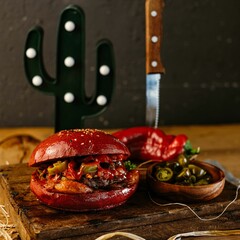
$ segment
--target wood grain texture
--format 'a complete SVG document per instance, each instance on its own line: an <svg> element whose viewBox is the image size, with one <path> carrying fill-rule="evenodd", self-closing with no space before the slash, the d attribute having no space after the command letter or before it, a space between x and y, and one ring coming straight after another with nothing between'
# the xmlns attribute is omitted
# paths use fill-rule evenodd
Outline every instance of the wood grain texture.
<svg viewBox="0 0 240 240"><path fill-rule="evenodd" d="M108 211L104 211L100 213L74 214L57 211L49 208L39 203L29 189L30 174L33 171L25 165L3 166L0 171L0 202L4 203L22 238L26 240L33 236L37 239L50 239L48 235L51 234L52 238L79 239L79 234L82 234L81 239L91 240L103 234L114 231L119 230L131 232L146 238L156 240L166 239L171 236L182 232L202 230L227 229L240 229L240 221L239 200L231 206L225 214L219 220L203 222L199 220L187 209L183 207L161 207L157 206L151 202L147 194L144 184L142 184L135 195L124 206ZM235 124L231 125L180 126L161 127L167 134L176 134L185 133L189 138L194 147L201 147L200 160L211 159L216 159L235 175L240 178L239 164L240 162L240 124ZM191 205L198 214L203 217L212 217L221 212L227 204L234 198L236 188L227 184L222 194L216 199L203 204L193 204ZM28 134L38 139L42 140L53 133L53 128L40 128L8 128L0 129L0 141L15 135ZM118 129L109 129L110 134ZM158 197L153 200L159 201Z"/></svg>
<svg viewBox="0 0 240 240"><path fill-rule="evenodd" d="M163 30L163 20L162 16L163 12L164 4L163 0L147 0L146 3L145 8L146 14L145 12L146 22L146 72L149 73L164 73L165 71L164 67L163 66L160 53L161 49L162 38ZM154 60L157 64L155 67L151 64ZM152 37L153 37L157 40L156 41L152 41ZM156 14L152 15L152 12Z"/></svg>
<svg viewBox="0 0 240 240"><path fill-rule="evenodd" d="M227 229L240 228L240 213L239 209L240 203L239 199L219 220L207 222L200 222L187 208L176 206L160 207L151 202L147 192L145 183L143 179L137 192L125 205L111 210L98 212L80 213L71 213L52 209L40 203L30 191L29 186L30 176L33 170L24 164L18 164L1 168L0 173L0 191L6 207L12 218L15 222L17 228L22 239L76 239L81 237L81 239L93 239L107 232L116 231L127 231L141 236L147 239L164 239L179 232L183 232L196 230ZM216 215L222 211L229 201L233 199L236 188L227 184L222 194L217 198L206 203L189 204L200 216L207 218ZM155 201L163 203L166 202L156 196L152 196Z"/></svg>
<svg viewBox="0 0 240 240"><path fill-rule="evenodd" d="M4 140L0 141L0 165L7 165L11 164L28 162L31 154L33 150L40 142L40 140L35 138L30 135L25 135L20 134L22 135L14 135L4 139Z"/></svg>

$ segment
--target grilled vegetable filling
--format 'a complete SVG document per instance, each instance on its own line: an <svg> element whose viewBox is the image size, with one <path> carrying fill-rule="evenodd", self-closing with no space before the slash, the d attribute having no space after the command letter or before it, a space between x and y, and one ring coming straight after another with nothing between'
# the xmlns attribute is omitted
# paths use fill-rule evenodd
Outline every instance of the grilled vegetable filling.
<svg viewBox="0 0 240 240"><path fill-rule="evenodd" d="M62 159L54 163L44 167L39 168L35 173L40 180L48 191L56 192L69 193L69 194L86 193L92 192L96 190L107 189L115 189L125 187L129 185L135 184L138 180L138 174L136 170L128 170L127 167L129 164L125 166L124 162L122 161L124 157L123 155L96 155L94 156L88 156L84 158L83 157Z"/></svg>

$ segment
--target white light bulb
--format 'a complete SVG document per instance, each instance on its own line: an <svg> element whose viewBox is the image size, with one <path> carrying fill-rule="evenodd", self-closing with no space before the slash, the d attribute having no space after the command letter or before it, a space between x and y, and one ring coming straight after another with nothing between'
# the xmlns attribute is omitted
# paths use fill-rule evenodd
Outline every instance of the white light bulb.
<svg viewBox="0 0 240 240"><path fill-rule="evenodd" d="M42 77L38 75L34 76L32 79L32 83L34 86L38 86L42 85L43 81Z"/></svg>
<svg viewBox="0 0 240 240"><path fill-rule="evenodd" d="M74 30L75 28L75 23L71 21L67 21L64 26L66 31L70 32Z"/></svg>
<svg viewBox="0 0 240 240"><path fill-rule="evenodd" d="M33 48L28 48L26 51L26 56L31 59L35 58L37 54L36 50Z"/></svg>
<svg viewBox="0 0 240 240"><path fill-rule="evenodd" d="M66 57L64 61L65 66L68 67L73 67L75 63L75 61L73 57Z"/></svg>
<svg viewBox="0 0 240 240"><path fill-rule="evenodd" d="M73 102L75 98L73 93L69 92L65 93L64 97L64 101L68 103L72 103Z"/></svg>
<svg viewBox="0 0 240 240"><path fill-rule="evenodd" d="M106 65L102 65L99 69L100 74L104 76L108 75L110 72L110 68Z"/></svg>
<svg viewBox="0 0 240 240"><path fill-rule="evenodd" d="M107 98L103 95L99 95L96 100L98 105L102 106L106 105L107 101Z"/></svg>

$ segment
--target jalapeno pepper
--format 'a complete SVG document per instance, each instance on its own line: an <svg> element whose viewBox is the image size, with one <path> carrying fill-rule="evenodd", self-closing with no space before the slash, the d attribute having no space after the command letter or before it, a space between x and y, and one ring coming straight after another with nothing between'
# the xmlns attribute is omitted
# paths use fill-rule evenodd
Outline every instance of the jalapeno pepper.
<svg viewBox="0 0 240 240"><path fill-rule="evenodd" d="M173 176L173 172L170 168L166 167L163 168L159 167L156 170L155 177L156 175L157 180L164 182L167 182L171 180Z"/></svg>
<svg viewBox="0 0 240 240"><path fill-rule="evenodd" d="M131 158L135 160L146 161L151 159L152 160L167 161L173 159L184 151L184 146L188 139L186 135L182 134L176 136L174 135L167 135L161 130L157 128L147 127L133 127L116 132L112 134L122 141L129 149L131 153Z"/></svg>
<svg viewBox="0 0 240 240"><path fill-rule="evenodd" d="M67 169L67 161L57 161L57 162L53 164L53 166L48 167L47 170L49 174L50 175L54 175L58 173L60 173Z"/></svg>
<svg viewBox="0 0 240 240"><path fill-rule="evenodd" d="M183 159L182 155L179 155L178 158L172 161L162 162L155 164L154 165L152 169L152 176L157 180L163 182L169 182L172 184L181 185L192 186L196 186L201 185L210 184L212 180L212 176L204 169L197 165L196 164L183 161L179 161L179 159Z"/></svg>
<svg viewBox="0 0 240 240"><path fill-rule="evenodd" d="M84 168L83 166L83 172L86 173L95 173L97 171L98 167L98 165L96 164L90 164L92 165L88 164L83 164Z"/></svg>

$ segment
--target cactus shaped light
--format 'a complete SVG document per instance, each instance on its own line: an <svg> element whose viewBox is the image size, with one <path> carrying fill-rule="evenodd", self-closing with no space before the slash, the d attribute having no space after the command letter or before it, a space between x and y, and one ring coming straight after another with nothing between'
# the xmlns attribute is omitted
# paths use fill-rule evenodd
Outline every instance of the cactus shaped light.
<svg viewBox="0 0 240 240"><path fill-rule="evenodd" d="M112 96L114 85L114 70L113 47L109 40L102 40L97 43L96 54L96 89L94 94L90 97L86 96L84 75L85 65L85 17L82 9L75 5L71 5L64 9L61 15L58 32L57 54L56 61L57 63L55 79L49 76L45 69L43 61L43 29L38 26L32 29L28 34L26 42L24 60L26 76L31 85L38 90L54 95L56 99L55 126L55 132L63 129L82 128L84 125L84 119L87 117L95 116L103 112L109 104Z"/></svg>

